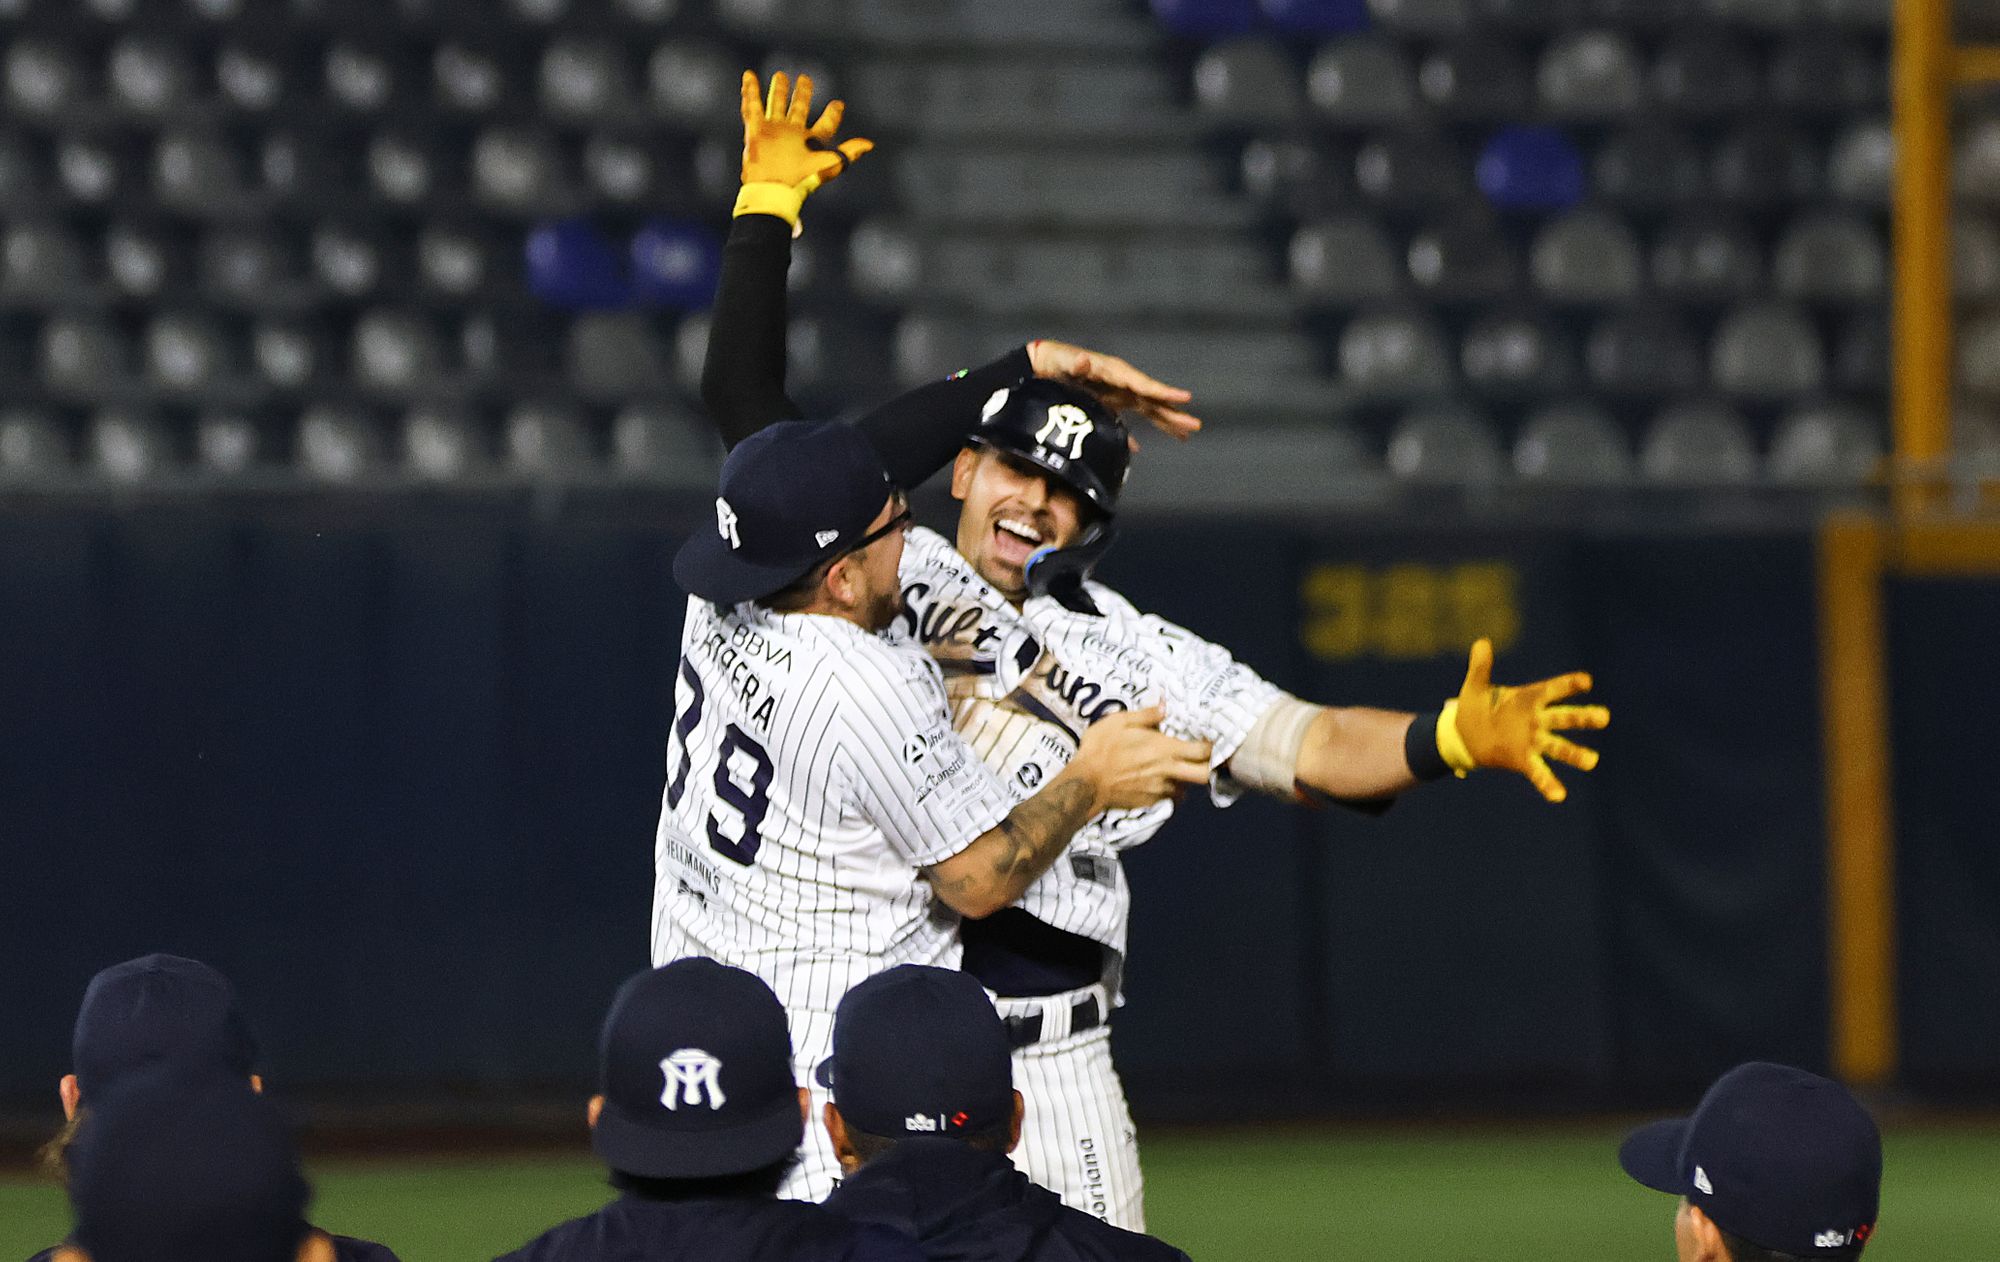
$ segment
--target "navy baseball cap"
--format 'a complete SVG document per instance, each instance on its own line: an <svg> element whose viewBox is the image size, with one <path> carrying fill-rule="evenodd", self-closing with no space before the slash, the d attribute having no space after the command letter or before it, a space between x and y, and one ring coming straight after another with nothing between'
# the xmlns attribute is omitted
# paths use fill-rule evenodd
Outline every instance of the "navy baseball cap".
<svg viewBox="0 0 2000 1262"><path fill-rule="evenodd" d="M791 1063L792 1047L785 1012L772 989L754 974L704 958L688 958L628 978L613 999L600 1039L600 1090L605 1100L593 1132L593 1149L613 1169L644 1178L704 1178L747 1173L773 1164L799 1148L805 1129Z"/></svg>
<svg viewBox="0 0 2000 1262"><path fill-rule="evenodd" d="M1874 1231L1882 1170L1881 1140L1873 1119L1843 1086L1816 1074L1776 1064L1753 1062L1731 1069L1710 1088L1691 1117L1657 1122L1634 1131L1622 1144L1618 1158L1626 1173L1645 1186L1686 1197L1727 1232L1764 1248L1800 1257L1825 1256L1858 1250Z"/></svg>
<svg viewBox="0 0 2000 1262"><path fill-rule="evenodd" d="M775 593L864 537L894 489L878 455L860 430L838 422L787 421L773 424L744 440L729 453L722 469L714 528L698 530L679 550L672 565L675 579L689 593L728 606Z"/></svg>
<svg viewBox="0 0 2000 1262"><path fill-rule="evenodd" d="M72 1062L84 1097L93 1098L128 1073L152 1065L170 1066L184 1074L209 1073L243 1082L251 1074L258 1050L231 983L217 971L199 961L167 954L152 954L109 967L96 974L86 989L73 1032Z"/></svg>
<svg viewBox="0 0 2000 1262"><path fill-rule="evenodd" d="M816 1069L816 1078L831 1091L845 1121L857 1130L884 1137L977 1134L1013 1116L1011 1050L1004 1025L987 993L969 973L919 965L900 965L862 981L845 994L836 1009L832 1055Z"/></svg>
<svg viewBox="0 0 2000 1262"><path fill-rule="evenodd" d="M75 1218L73 1240L96 1262L291 1262L308 1227L305 1215L310 1195L293 1142L274 1107L243 1080L189 1079L169 1066L132 1073L91 1103L68 1157L68 1190Z"/></svg>

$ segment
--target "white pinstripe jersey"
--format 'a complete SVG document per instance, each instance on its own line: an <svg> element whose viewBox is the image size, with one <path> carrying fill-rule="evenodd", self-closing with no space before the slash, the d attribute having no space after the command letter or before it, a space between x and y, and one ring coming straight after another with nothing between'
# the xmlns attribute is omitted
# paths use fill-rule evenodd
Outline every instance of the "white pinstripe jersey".
<svg viewBox="0 0 2000 1262"><path fill-rule="evenodd" d="M656 839L652 955L655 964L702 954L758 973L788 1007L831 1011L848 988L871 973L904 962L957 966L956 916L941 904L917 869L954 855L1006 816L1014 801L951 728L939 668L896 628L877 636L836 617L776 613L748 604L725 610L691 597L685 620L666 788Z"/></svg>
<svg viewBox="0 0 2000 1262"><path fill-rule="evenodd" d="M1098 583L1088 585L1102 616L1075 614L1047 597L1032 599L1016 611L944 537L926 528L909 530L899 574L906 602L905 629L921 641L944 670L955 728L1017 798L1029 796L1074 755L1083 728L1105 714L1165 702L1168 711L1162 729L1175 736L1213 742L1211 795L1219 805L1229 805L1243 793L1223 768L1257 720L1284 695L1224 649L1158 616L1143 614L1121 595ZM1064 855L1026 892L1019 905L1042 921L1125 952L1130 895L1118 854L1152 837L1172 814L1173 803L1164 801L1144 810L1102 814L1079 831Z"/></svg>

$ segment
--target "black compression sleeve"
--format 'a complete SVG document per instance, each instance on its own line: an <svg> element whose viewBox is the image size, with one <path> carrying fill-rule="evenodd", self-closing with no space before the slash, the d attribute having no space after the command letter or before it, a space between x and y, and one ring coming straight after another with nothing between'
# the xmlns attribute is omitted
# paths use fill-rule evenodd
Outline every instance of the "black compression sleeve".
<svg viewBox="0 0 2000 1262"><path fill-rule="evenodd" d="M713 309L701 383L702 401L728 448L773 422L803 415L785 392L787 307L786 279L791 257L791 226L774 215L747 214L733 218L723 250L720 285Z"/></svg>
<svg viewBox="0 0 2000 1262"><path fill-rule="evenodd" d="M981 418L983 407L993 392L1034 374L1026 347L1020 347L984 366L911 390L865 414L858 423L874 445L894 483L913 489L949 465Z"/></svg>

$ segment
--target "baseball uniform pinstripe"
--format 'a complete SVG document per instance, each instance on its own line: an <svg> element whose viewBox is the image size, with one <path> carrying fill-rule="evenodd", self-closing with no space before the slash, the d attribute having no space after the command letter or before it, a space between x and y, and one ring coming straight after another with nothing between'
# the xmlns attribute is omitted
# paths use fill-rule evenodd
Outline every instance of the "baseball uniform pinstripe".
<svg viewBox="0 0 2000 1262"><path fill-rule="evenodd" d="M1165 702L1169 734L1213 742L1211 797L1226 806L1242 794L1223 768L1257 720L1285 695L1221 648L1163 619L1142 613L1101 583L1088 588L1102 615L1076 614L1048 598L1031 599L1017 611L944 537L918 527L908 533L900 574L906 602L905 626L938 661L945 675L954 726L1012 794L1025 798L1072 757L1085 726L1108 713ZM1151 837L1172 816L1172 802L1139 811L1107 813L1080 829L1065 855L1028 890L1018 905L1038 920L1108 947L1106 978L1097 986L1059 995L995 999L1003 1015L1037 1018L1044 1035L1015 1054L1017 1086L1028 1100L1028 1117L1015 1163L1070 1204L1128 1229L1143 1230L1142 1188L1134 1129L1110 1055L1108 1026L1071 1033L1069 1023L1079 1001L1095 999L1104 1017L1119 1001L1119 978L1129 927L1130 890L1118 856Z"/></svg>
<svg viewBox="0 0 2000 1262"><path fill-rule="evenodd" d="M939 668L895 628L877 636L838 618L769 611L748 603L726 610L692 597L688 603L663 806L656 836L652 955L655 966L686 956L708 956L755 972L772 986L790 1013L798 1080L820 1094L811 1070L830 1053L832 1016L842 994L860 979L898 963L958 966L957 917L937 901L918 868L944 860L999 823L1015 802L950 726ZM785 1195L817 1200L830 1191L837 1169L822 1127L812 1125L801 1168Z"/></svg>

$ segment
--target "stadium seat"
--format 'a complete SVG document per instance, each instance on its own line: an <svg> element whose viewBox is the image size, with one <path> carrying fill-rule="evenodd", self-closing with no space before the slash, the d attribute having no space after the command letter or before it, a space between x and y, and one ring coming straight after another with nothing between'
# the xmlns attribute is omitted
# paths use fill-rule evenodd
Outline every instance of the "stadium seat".
<svg viewBox="0 0 2000 1262"><path fill-rule="evenodd" d="M91 400L108 397L129 382L131 371L131 352L115 327L100 318L61 314L43 325L39 345L40 376L49 393L60 398Z"/></svg>
<svg viewBox="0 0 2000 1262"><path fill-rule="evenodd" d="M46 167L41 155L25 136L12 133L0 133L0 210L25 212L40 209L53 182L53 175Z"/></svg>
<svg viewBox="0 0 2000 1262"><path fill-rule="evenodd" d="M1463 34L1471 28L1473 16L1469 0L1369 0L1368 7L1375 21L1384 28L1402 37L1447 38Z"/></svg>
<svg viewBox="0 0 2000 1262"><path fill-rule="evenodd" d="M1325 147L1294 140L1255 138L1244 143L1238 166L1244 191L1284 216L1304 220L1319 216L1353 200L1351 156L1331 152Z"/></svg>
<svg viewBox="0 0 2000 1262"><path fill-rule="evenodd" d="M1957 370L1954 377L1965 389L1988 401L2000 399L2000 315L1980 314L1966 322L1959 333L1956 345Z"/></svg>
<svg viewBox="0 0 2000 1262"><path fill-rule="evenodd" d="M58 221L15 222L8 226L0 243L0 301L52 306L66 305L87 299L96 286L84 249L69 225Z"/></svg>
<svg viewBox="0 0 2000 1262"><path fill-rule="evenodd" d="M588 139L583 150L581 168L589 187L600 199L624 206L656 208L665 191L652 148L647 142L599 132Z"/></svg>
<svg viewBox="0 0 2000 1262"><path fill-rule="evenodd" d="M847 274L850 286L867 297L900 302L917 290L925 272L922 248L915 236L896 223L883 219L869 219L858 225L848 239Z"/></svg>
<svg viewBox="0 0 2000 1262"><path fill-rule="evenodd" d="M236 157L219 136L197 131L179 130L162 133L154 152L153 184L156 195L167 205L192 216L207 217L232 213L244 204L245 183Z"/></svg>
<svg viewBox="0 0 2000 1262"><path fill-rule="evenodd" d="M378 199L393 205L420 206L440 192L448 157L439 147L407 132L382 132L369 141L365 158L370 186Z"/></svg>
<svg viewBox="0 0 2000 1262"><path fill-rule="evenodd" d="M16 408L0 411L0 481L43 480L61 476L70 467L70 447L67 438L53 420L42 412Z"/></svg>
<svg viewBox="0 0 2000 1262"><path fill-rule="evenodd" d="M194 454L196 466L205 473L230 476L248 472L261 461L262 445L257 427L249 417L239 412L227 411L209 411L201 414L196 420L194 432Z"/></svg>
<svg viewBox="0 0 2000 1262"><path fill-rule="evenodd" d="M386 109L399 94L397 56L390 45L371 42L365 43L352 39L338 39L327 48L323 64L323 83L327 98L341 108L358 113L372 113Z"/></svg>
<svg viewBox="0 0 2000 1262"><path fill-rule="evenodd" d="M199 247L197 271L199 289L207 299L232 307L251 309L269 306L292 306L306 300L311 288L304 278L304 267L289 243L275 231L251 227L215 229L204 235Z"/></svg>
<svg viewBox="0 0 2000 1262"><path fill-rule="evenodd" d="M144 116L164 115L188 104L194 95L194 74L182 46L157 37L136 34L123 36L112 45L107 58L107 81L113 101L120 109Z"/></svg>
<svg viewBox="0 0 2000 1262"><path fill-rule="evenodd" d="M1752 124L1725 137L1715 148L1710 165L1710 186L1718 201L1766 210L1811 200L1822 192L1819 153L1809 137L1801 131L1782 124Z"/></svg>
<svg viewBox="0 0 2000 1262"><path fill-rule="evenodd" d="M1207 48L1197 57L1193 70L1194 99L1204 117L1217 123L1246 128L1287 126L1302 113L1302 97L1298 71L1285 49L1270 39L1249 37L1231 40Z"/></svg>
<svg viewBox="0 0 2000 1262"><path fill-rule="evenodd" d="M1807 32L1783 44L1770 61L1769 90L1771 100L1780 107L1803 114L1840 118L1883 106L1886 92L1883 61L1879 54L1872 55L1859 44L1833 32Z"/></svg>
<svg viewBox="0 0 2000 1262"><path fill-rule="evenodd" d="M86 444L93 471L112 481L130 483L151 480L171 471L175 462L170 441L158 418L142 411L115 408L101 411L92 416L86 427Z"/></svg>
<svg viewBox="0 0 2000 1262"><path fill-rule="evenodd" d="M1397 124L1412 117L1417 107L1412 71L1397 43L1376 36L1350 36L1322 47L1309 64L1307 75L1307 99L1325 119L1343 127L1365 128Z"/></svg>
<svg viewBox="0 0 2000 1262"><path fill-rule="evenodd" d="M1503 33L1510 32L1528 35L1549 35L1576 29L1585 17L1581 0L1473 0L1474 29L1491 29Z"/></svg>
<svg viewBox="0 0 2000 1262"><path fill-rule="evenodd" d="M1966 119L1960 126L1954 154L1954 189L1961 198L1988 205L2000 204L2000 117L1986 116Z"/></svg>
<svg viewBox="0 0 2000 1262"><path fill-rule="evenodd" d="M315 480L339 483L355 481L377 471L382 464L380 435L372 418L358 409L320 403L309 407L299 416L294 454L300 473Z"/></svg>
<svg viewBox="0 0 2000 1262"><path fill-rule="evenodd" d="M1506 467L1491 421L1471 408L1456 404L1430 404L1413 408L1398 419L1389 436L1384 459L1390 471L1402 480L1419 484L1484 485L1499 481Z"/></svg>
<svg viewBox="0 0 2000 1262"><path fill-rule="evenodd" d="M1357 316L1342 329L1337 346L1338 365L1345 383L1359 395L1381 398L1407 398L1441 394L1453 385L1452 358L1442 329L1428 317L1397 312L1376 312Z"/></svg>
<svg viewBox="0 0 2000 1262"><path fill-rule="evenodd" d="M425 226L417 237L415 252L418 279L423 287L439 295L462 299L479 292L501 268L497 245L470 227L433 223Z"/></svg>
<svg viewBox="0 0 2000 1262"><path fill-rule="evenodd" d="M2000 226L1989 219L1961 213L1953 219L1952 283L1954 295L1962 300L1985 301L2000 296Z"/></svg>
<svg viewBox="0 0 2000 1262"><path fill-rule="evenodd" d="M185 251L180 238L166 227L156 224L128 220L115 222L106 229L104 240L104 271L113 289L124 297L148 299L177 287L185 281Z"/></svg>
<svg viewBox="0 0 2000 1262"><path fill-rule="evenodd" d="M1620 30L1637 33L1673 32L1701 19L1701 0L1585 0L1583 11L1585 19L1593 23Z"/></svg>
<svg viewBox="0 0 2000 1262"><path fill-rule="evenodd" d="M538 298L557 306L578 309L621 307L629 301L632 286L619 253L593 222L579 217L539 223L529 235L526 248L528 287Z"/></svg>
<svg viewBox="0 0 2000 1262"><path fill-rule="evenodd" d="M1893 0L1812 0L1813 16L1850 27L1886 31L1890 25Z"/></svg>
<svg viewBox="0 0 2000 1262"><path fill-rule="evenodd" d="M1581 156L1567 136L1557 129L1541 127L1511 127L1496 133L1481 152L1474 170L1479 188L1491 204L1502 209L1539 211L1562 210L1580 201L1585 190Z"/></svg>
<svg viewBox="0 0 2000 1262"><path fill-rule="evenodd" d="M737 56L727 50L708 43L675 40L661 43L654 50L648 62L649 97L655 110L670 121L691 127L706 127L718 116L727 116L737 96L741 69Z"/></svg>
<svg viewBox="0 0 2000 1262"><path fill-rule="evenodd" d="M1754 112L1763 94L1758 59L1749 45L1729 31L1698 27L1677 32L1670 37L1651 66L1650 83L1653 99L1673 115L1690 119L1718 119Z"/></svg>
<svg viewBox="0 0 2000 1262"><path fill-rule="evenodd" d="M612 424L612 458L615 472L630 478L684 483L705 488L712 485L720 456L720 444L706 426L676 410L657 403L635 403L620 410Z"/></svg>
<svg viewBox="0 0 2000 1262"><path fill-rule="evenodd" d="M89 91L84 68L75 50L45 39L29 37L12 41L7 50L3 69L7 103L17 113L33 117L57 118L69 115Z"/></svg>
<svg viewBox="0 0 2000 1262"><path fill-rule="evenodd" d="M481 130L473 142L471 171L475 195L484 203L497 211L526 215L545 214L560 207L566 199L559 159L552 141L538 131L523 128L498 127Z"/></svg>
<svg viewBox="0 0 2000 1262"><path fill-rule="evenodd" d="M531 402L518 405L510 410L505 421L504 440L506 463L513 472L535 478L570 478L590 473L593 460L591 445L579 412L564 404Z"/></svg>
<svg viewBox="0 0 2000 1262"><path fill-rule="evenodd" d="M1887 390L1891 349L1886 309L1870 303L1845 323L1838 333L1832 367L1834 385L1842 391L1878 396Z"/></svg>
<svg viewBox="0 0 2000 1262"><path fill-rule="evenodd" d="M1686 486L1739 484L1755 480L1758 470L1758 458L1748 426L1736 410L1720 403L1692 402L1671 405L1662 411L1647 430L1640 448L1639 471L1645 480L1655 483Z"/></svg>
<svg viewBox="0 0 2000 1262"><path fill-rule="evenodd" d="M505 65L496 51L454 39L441 44L431 59L431 96L449 109L468 114L482 114L494 110L504 98L515 67Z"/></svg>
<svg viewBox="0 0 2000 1262"><path fill-rule="evenodd" d="M564 121L587 121L627 114L633 107L635 92L622 52L616 45L604 40L561 37L549 44L543 54L539 70L540 101L545 115Z"/></svg>
<svg viewBox="0 0 2000 1262"><path fill-rule="evenodd" d="M1420 63L1415 80L1423 103L1448 119L1484 123L1525 117L1533 110L1531 77L1526 62L1514 47L1495 41L1473 41L1437 48Z"/></svg>
<svg viewBox="0 0 2000 1262"><path fill-rule="evenodd" d="M400 426L401 465L411 474L425 481L454 481L488 471L492 462L479 429L466 414L455 409L427 406L414 409L404 416Z"/></svg>
<svg viewBox="0 0 2000 1262"><path fill-rule="evenodd" d="M292 203L311 211L319 210L328 198L344 191L338 140L302 131L280 129L265 133L258 152L257 173L261 192L280 202Z"/></svg>
<svg viewBox="0 0 2000 1262"><path fill-rule="evenodd" d="M1859 406L1835 403L1809 404L1788 414L1778 426L1767 461L1767 472L1773 481L1789 484L1856 484L1872 479L1882 459L1881 425Z"/></svg>
<svg viewBox="0 0 2000 1262"><path fill-rule="evenodd" d="M326 373L332 355L323 332L303 322L291 320L266 320L256 324L251 337L251 351L254 367L261 378L274 388L283 391L297 391Z"/></svg>
<svg viewBox="0 0 2000 1262"><path fill-rule="evenodd" d="M1302 226L1293 236L1289 249L1290 279L1296 291L1311 300L1341 307L1365 305L1394 295L1401 287L1402 269L1394 246L1380 227L1369 217L1349 214Z"/></svg>
<svg viewBox="0 0 2000 1262"><path fill-rule="evenodd" d="M1876 118L1851 123L1842 130L1834 141L1828 160L1828 185L1833 194L1842 199L1871 206L1887 204L1892 181L1894 145L1887 119Z"/></svg>
<svg viewBox="0 0 2000 1262"><path fill-rule="evenodd" d="M1369 8L1367 0L1257 0L1264 18L1275 29L1288 34L1305 36L1337 34L1366 28L1369 24Z"/></svg>
<svg viewBox="0 0 2000 1262"><path fill-rule="evenodd" d="M1499 398L1551 393L1571 387L1574 375L1573 350L1564 334L1544 316L1532 311L1511 311L1482 316L1469 327L1461 344L1460 362L1465 381L1482 397Z"/></svg>
<svg viewBox="0 0 2000 1262"><path fill-rule="evenodd" d="M260 114L271 110L284 99L291 80L285 60L279 50L251 42L232 39L224 43L217 52L215 62L216 87L221 100L233 109Z"/></svg>
<svg viewBox="0 0 2000 1262"><path fill-rule="evenodd" d="M1800 26L1806 15L1805 0L1704 0L1709 13L1714 17L1730 23L1738 23L1771 31L1784 31Z"/></svg>
<svg viewBox="0 0 2000 1262"><path fill-rule="evenodd" d="M58 182L69 199L80 204L95 206L107 205L124 192L138 189L143 184L145 159L141 141L105 135L77 133L63 136L56 142L54 164Z"/></svg>
<svg viewBox="0 0 2000 1262"><path fill-rule="evenodd" d="M1148 0L1155 20L1174 35L1207 41L1245 34L1257 26L1261 18L1255 0Z"/></svg>
<svg viewBox="0 0 2000 1262"><path fill-rule="evenodd" d="M1772 303L1758 303L1733 310L1718 325L1711 347L1711 378L1715 388L1733 395L1763 399L1781 399L1816 392L1825 384L1826 365L1819 337L1809 320L1794 307Z"/></svg>
<svg viewBox="0 0 2000 1262"><path fill-rule="evenodd" d="M1355 162L1356 186L1365 197L1383 208L1396 211L1419 211L1459 207L1468 192L1467 167L1463 156L1447 137L1427 133L1395 133L1370 137L1357 152Z"/></svg>
<svg viewBox="0 0 2000 1262"><path fill-rule="evenodd" d="M1705 383L1700 346L1677 316L1668 308L1643 307L1606 316L1593 325L1586 344L1585 363L1591 383L1609 395L1632 397L1656 397L1696 391Z"/></svg>
<svg viewBox="0 0 2000 1262"><path fill-rule="evenodd" d="M1492 224L1478 219L1460 218L1441 225L1422 228L1413 234L1406 252L1407 269L1417 291L1437 302L1491 301L1507 296L1519 283L1520 267L1511 244Z"/></svg>
<svg viewBox="0 0 2000 1262"><path fill-rule="evenodd" d="M570 12L572 0L505 0L505 6L512 18L523 26L548 27L561 22Z"/></svg>
<svg viewBox="0 0 2000 1262"><path fill-rule="evenodd" d="M1548 222L1536 235L1530 253L1530 268L1536 289L1557 302L1583 304L1623 303L1637 296L1642 286L1642 267L1639 243L1625 223L1600 210L1581 210Z"/></svg>
<svg viewBox="0 0 2000 1262"><path fill-rule="evenodd" d="M1764 262L1755 237L1742 225L1732 219L1711 214L1698 214L1667 223L1651 253L1652 284L1662 295L1690 303L1726 302L1752 295L1763 285Z"/></svg>
<svg viewBox="0 0 2000 1262"><path fill-rule="evenodd" d="M354 324L349 360L356 383L366 390L386 395L405 396L423 393L436 387L446 361L435 328L422 314L410 310L377 309L364 312Z"/></svg>
<svg viewBox="0 0 2000 1262"><path fill-rule="evenodd" d="M1856 215L1835 211L1820 211L1803 216L1787 227L1777 242L1773 275L1780 295L1802 301L1830 303L1860 303L1880 300L1886 287L1887 265L1885 245L1869 222Z"/></svg>
<svg viewBox="0 0 2000 1262"><path fill-rule="evenodd" d="M666 340L644 316L634 313L580 314L570 325L565 352L567 380L587 399L614 400L661 393L670 387L672 375L667 362Z"/></svg>
<svg viewBox="0 0 2000 1262"><path fill-rule="evenodd" d="M157 317L148 324L144 336L144 361L146 381L156 392L185 395L199 392L232 371L232 357L225 336L210 320L187 314L170 314Z"/></svg>
<svg viewBox="0 0 2000 1262"><path fill-rule="evenodd" d="M633 237L630 246L630 269L632 297L640 303L680 311L705 310L711 305L719 282L722 244L714 229L704 222L661 218L648 221Z"/></svg>
<svg viewBox="0 0 2000 1262"><path fill-rule="evenodd" d="M382 282L384 273L384 242L377 233L361 226L333 223L320 226L311 235L309 253L313 272L320 284L332 293L346 299L360 298L374 292Z"/></svg>
<svg viewBox="0 0 2000 1262"><path fill-rule="evenodd" d="M1598 149L1592 163L1592 185L1605 200L1622 208L1643 212L1658 212L1692 204L1705 198L1708 184L1703 154L1685 132L1644 125L1613 134Z"/></svg>
<svg viewBox="0 0 2000 1262"><path fill-rule="evenodd" d="M1537 96L1542 106L1551 116L1564 119L1613 121L1637 111L1644 99L1643 76L1636 51L1627 39L1614 31L1592 30L1560 36L1545 51L1536 72Z"/></svg>
<svg viewBox="0 0 2000 1262"><path fill-rule="evenodd" d="M1628 481L1632 474L1632 459L1621 430L1601 408L1589 403L1555 403L1536 409L1525 421L1511 454L1515 474L1525 480L1550 485L1594 486L1615 485Z"/></svg>

